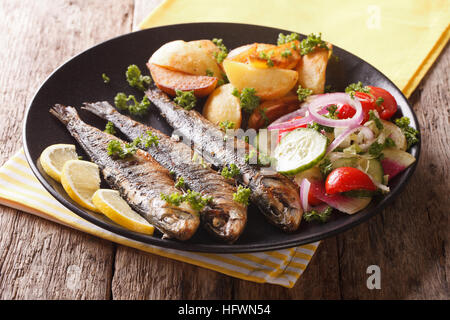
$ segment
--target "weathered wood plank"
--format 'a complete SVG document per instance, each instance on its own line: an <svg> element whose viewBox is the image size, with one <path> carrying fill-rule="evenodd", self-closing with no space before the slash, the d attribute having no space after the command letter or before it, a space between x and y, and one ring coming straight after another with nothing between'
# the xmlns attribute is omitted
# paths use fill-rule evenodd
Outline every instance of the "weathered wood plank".
<svg viewBox="0 0 450 320"><path fill-rule="evenodd" d="M447 194L450 186L449 180L450 136L448 132L449 124L449 105L450 97L449 86L450 48L448 45L411 99L413 107L417 115L421 128L422 152L416 172L403 192L384 212L367 222L337 237L339 249L340 279L343 298L354 299L448 299L448 217L450 202ZM373 264L381 268L381 290L368 290L366 286L366 268Z"/></svg>
<svg viewBox="0 0 450 320"><path fill-rule="evenodd" d="M22 121L25 109L35 91L43 80L59 65L73 55L99 42L131 30L133 4L131 0L108 2L97 0L58 1L50 0L34 1L30 0L0 2L0 59L0 164L4 163L21 145ZM110 297L110 290L114 248L112 243L70 229L18 211L1 206L0 211L0 299L106 299Z"/></svg>

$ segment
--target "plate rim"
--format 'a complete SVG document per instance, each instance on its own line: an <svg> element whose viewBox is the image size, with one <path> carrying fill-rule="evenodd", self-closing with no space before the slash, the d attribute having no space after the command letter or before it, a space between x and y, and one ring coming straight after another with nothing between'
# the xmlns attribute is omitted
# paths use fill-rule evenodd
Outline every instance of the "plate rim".
<svg viewBox="0 0 450 320"><path fill-rule="evenodd" d="M31 170L38 180L53 197L65 207L84 219L105 230L122 237L144 243L148 245L189 252L220 253L246 253L270 251L284 249L309 244L335 236L348 230L368 220L386 208L404 189L417 167L421 152L421 140L413 147L416 160L414 164L402 173L395 190L387 196L381 199L369 213L358 219L324 233L315 235L303 240L293 239L275 243L251 244L224 244L212 241L209 245L202 244L181 242L173 240L168 241L164 239L137 233L114 224L108 223L79 208L60 195L44 178L31 157L26 137L26 130L30 111L35 99L45 84L61 69L73 60L109 42L138 33L150 32L156 29L164 29L172 27L181 27L187 25L236 25L269 29L286 32L297 32L268 26L252 24L221 22L196 22L194 23L187 23L173 24L138 30L123 34L98 43L82 51L66 60L50 73L36 90L27 106L23 121L22 138L24 153ZM406 106L412 114L414 127L421 133L420 126L416 115L408 100L400 89L381 71L363 59L348 51L337 46L332 45L368 65L384 77L400 94L406 102ZM299 33L303 37L307 36Z"/></svg>

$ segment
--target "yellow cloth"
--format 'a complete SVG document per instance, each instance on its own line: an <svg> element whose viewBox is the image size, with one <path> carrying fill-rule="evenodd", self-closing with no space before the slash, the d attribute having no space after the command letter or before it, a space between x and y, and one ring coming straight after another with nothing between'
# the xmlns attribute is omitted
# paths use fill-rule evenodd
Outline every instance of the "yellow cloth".
<svg viewBox="0 0 450 320"><path fill-rule="evenodd" d="M446 44L450 36L450 0L444 0L320 0L166 0L149 15L140 25L140 29L164 25L193 22L229 22L255 24L280 28L306 34L321 32L324 39L360 57L380 70L398 86L406 96L410 96Z"/></svg>
<svg viewBox="0 0 450 320"><path fill-rule="evenodd" d="M148 252L206 268L238 278L261 283L272 283L290 288L294 286L296 282L306 268L317 247L319 242L287 249L266 252L239 254L214 254L187 252L171 249L161 248L137 241L128 239L124 237L103 229L81 218L63 206L48 193L33 174L26 160L23 150L20 150L0 168L0 204L15 208L99 237L124 245Z"/></svg>

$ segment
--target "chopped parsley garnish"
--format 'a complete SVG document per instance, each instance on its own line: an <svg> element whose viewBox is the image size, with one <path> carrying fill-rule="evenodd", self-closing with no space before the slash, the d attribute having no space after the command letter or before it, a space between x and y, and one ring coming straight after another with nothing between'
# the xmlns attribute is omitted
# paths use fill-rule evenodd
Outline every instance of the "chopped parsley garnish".
<svg viewBox="0 0 450 320"><path fill-rule="evenodd" d="M214 198L210 197L204 197L198 192L193 191L189 189L186 194L174 193L168 195L161 193L161 199L175 206L179 206L183 202L188 202L193 210L200 211Z"/></svg>
<svg viewBox="0 0 450 320"><path fill-rule="evenodd" d="M333 119L337 119L337 114L340 113L336 110L338 109L337 105L333 105L335 104L328 106L327 108L328 114L326 116L329 118Z"/></svg>
<svg viewBox="0 0 450 320"><path fill-rule="evenodd" d="M180 178L176 181L175 186L177 188L184 188L185 186L185 182L183 177L178 177Z"/></svg>
<svg viewBox="0 0 450 320"><path fill-rule="evenodd" d="M375 102L378 106L382 106L381 105L384 101L385 100L381 97L378 97Z"/></svg>
<svg viewBox="0 0 450 320"><path fill-rule="evenodd" d="M159 142L159 138L154 134L150 131L148 131L146 132L147 136L141 136L141 143L147 148L151 147L152 146L158 146Z"/></svg>
<svg viewBox="0 0 450 320"><path fill-rule="evenodd" d="M370 155L376 158L380 158L383 156L382 152L384 148L384 144L381 144L377 142L374 142L369 146L368 151Z"/></svg>
<svg viewBox="0 0 450 320"><path fill-rule="evenodd" d="M391 138L387 137L384 142L384 143L375 142L370 145L368 149L368 153L373 157L382 159L384 156L382 152L384 148L394 147L396 146L395 141Z"/></svg>
<svg viewBox="0 0 450 320"><path fill-rule="evenodd" d="M305 221L310 222L314 220L319 222L321 223L325 223L330 217L332 212L332 208L331 207L327 207L324 211L320 212L319 212L316 210L314 210L307 212L304 213L303 216L305 220Z"/></svg>
<svg viewBox="0 0 450 320"><path fill-rule="evenodd" d="M309 96L312 94L312 90L307 88L303 88L299 85L297 92L298 98L300 102L304 101Z"/></svg>
<svg viewBox="0 0 450 320"><path fill-rule="evenodd" d="M403 117L395 120L395 124L402 130L406 138L407 142L407 149L408 149L413 145L419 141L418 137L416 136L420 133L415 129L409 126L411 120L407 117Z"/></svg>
<svg viewBox="0 0 450 320"><path fill-rule="evenodd" d="M300 53L301 55L305 55L314 51L315 48L317 47L329 50L327 46L326 42L321 39L321 32L317 35L313 33L311 33L307 38L303 39L300 43Z"/></svg>
<svg viewBox="0 0 450 320"><path fill-rule="evenodd" d="M239 203L241 203L245 205L246 206L248 206L249 202L249 198L251 194L251 190L240 185L238 188L236 193L233 193L233 200Z"/></svg>
<svg viewBox="0 0 450 320"><path fill-rule="evenodd" d="M250 114L260 104L260 99L256 94L256 90L253 88L245 88L239 93L238 89L235 88L232 93L235 96L239 98L240 102L241 109Z"/></svg>
<svg viewBox="0 0 450 320"><path fill-rule="evenodd" d="M133 104L129 105L128 109L130 113L130 114L140 116L144 115L148 110L150 106L150 101L147 96L144 96L144 97L141 102L138 102L134 96L130 94L129 99L133 100Z"/></svg>
<svg viewBox="0 0 450 320"><path fill-rule="evenodd" d="M184 196L184 201L188 202L193 209L197 211L201 211L208 203L212 201L213 198L211 196L207 197L203 197L199 192L188 190L186 194Z"/></svg>
<svg viewBox="0 0 450 320"><path fill-rule="evenodd" d="M284 35L283 33L278 34L277 45L280 45L288 43L293 41L298 40L300 39L300 35L296 33L292 33L288 35Z"/></svg>
<svg viewBox="0 0 450 320"><path fill-rule="evenodd" d="M229 80L226 74L224 73L222 73L222 78L224 79L219 79L217 83L217 86L220 86L224 84L229 83Z"/></svg>
<svg viewBox="0 0 450 320"><path fill-rule="evenodd" d="M206 69L206 76L213 77L214 76L214 72L208 69Z"/></svg>
<svg viewBox="0 0 450 320"><path fill-rule="evenodd" d="M180 206L181 203L184 202L184 197L182 194L178 193L173 193L169 195L168 195L161 193L161 199L172 205L176 206Z"/></svg>
<svg viewBox="0 0 450 320"><path fill-rule="evenodd" d="M272 61L271 56L273 55L273 51L268 54L264 52L260 52L259 54L260 58L261 58L267 61L267 63L266 61L267 66L272 67L274 66L274 62Z"/></svg>
<svg viewBox="0 0 450 320"><path fill-rule="evenodd" d="M123 159L124 159L131 156L135 154L138 149L137 145L141 142L140 138L136 138L132 143L127 143L123 145L122 144L119 140L113 140L108 143L107 150L109 156L117 157Z"/></svg>
<svg viewBox="0 0 450 320"><path fill-rule="evenodd" d="M128 110L131 114L141 116L145 114L150 106L150 100L145 96L140 103L137 101L134 95L129 95L128 97L123 93L120 92L115 96L114 101L116 107L120 110ZM128 104L129 100L130 101L134 102L132 104Z"/></svg>
<svg viewBox="0 0 450 320"><path fill-rule="evenodd" d="M228 130L229 129L234 129L235 127L235 123L233 121L225 120L226 121L222 121L219 123L219 127L224 131Z"/></svg>
<svg viewBox="0 0 450 320"><path fill-rule="evenodd" d="M104 83L108 83L110 82L110 78L104 73L102 73L102 78Z"/></svg>
<svg viewBox="0 0 450 320"><path fill-rule="evenodd" d="M223 43L223 39L219 39L215 38L211 40L220 50L220 52L214 52L214 54L213 54L215 58L219 64L223 62L223 60L227 57L228 53L228 49L226 47Z"/></svg>
<svg viewBox="0 0 450 320"><path fill-rule="evenodd" d="M311 128L321 133L322 130L328 133L330 133L334 132L334 128L332 127L324 126L319 124L315 122L311 122L313 123L307 125L307 128Z"/></svg>
<svg viewBox="0 0 450 320"><path fill-rule="evenodd" d="M233 178L239 175L240 175L240 171L238 167L234 164L232 164L228 167L224 167L221 172L221 175L226 178Z"/></svg>
<svg viewBox="0 0 450 320"><path fill-rule="evenodd" d="M289 49L285 49L281 54L282 57L285 58L289 58L287 57L292 56L292 51Z"/></svg>
<svg viewBox="0 0 450 320"><path fill-rule="evenodd" d="M329 173L333 170L333 166L329 158L326 158L322 160L322 161L319 165L320 173L321 171L322 175L324 178L327 177Z"/></svg>
<svg viewBox="0 0 450 320"><path fill-rule="evenodd" d="M109 121L108 122L107 124L106 124L104 132L114 135L116 134L116 131L113 123Z"/></svg>
<svg viewBox="0 0 450 320"><path fill-rule="evenodd" d="M151 82L151 78L148 76L142 76L141 71L138 66L133 64L129 66L126 72L126 78L129 85L139 90L144 91L146 90L148 86Z"/></svg>
<svg viewBox="0 0 450 320"><path fill-rule="evenodd" d="M379 117L375 114L374 110L370 110L369 113L369 120L373 120L376 126L379 130L382 130L384 127Z"/></svg>
<svg viewBox="0 0 450 320"><path fill-rule="evenodd" d="M395 141L392 138L388 137L385 139L384 146L385 144L385 148L395 147L396 145Z"/></svg>
<svg viewBox="0 0 450 320"><path fill-rule="evenodd" d="M187 110L191 110L192 109L196 106L197 100L194 94L194 91L186 91L176 90L176 96L174 100L178 105Z"/></svg>
<svg viewBox="0 0 450 320"><path fill-rule="evenodd" d="M345 90L346 93L350 94L351 97L354 98L355 91L356 92L370 93L370 89L366 86L363 86L362 82L360 80L359 82L348 85Z"/></svg>

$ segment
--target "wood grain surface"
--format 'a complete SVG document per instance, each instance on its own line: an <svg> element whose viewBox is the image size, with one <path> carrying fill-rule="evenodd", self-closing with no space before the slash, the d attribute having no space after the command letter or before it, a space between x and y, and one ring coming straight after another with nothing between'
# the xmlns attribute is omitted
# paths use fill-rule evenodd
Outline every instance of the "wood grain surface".
<svg viewBox="0 0 450 320"><path fill-rule="evenodd" d="M450 92L449 88L450 50L447 46L410 100L421 124L422 153L416 172L405 190L390 207L367 222L340 235L323 241L304 274L293 289L288 289L273 285L253 283L232 278L215 272L111 243L10 208L0 206L0 299L449 299L448 215L450 204L448 195L449 181L450 134L448 130L450 115ZM3 0L0 6L0 166L21 146L22 121L25 109L36 89L54 69L70 57L99 42L137 29L137 23L162 0L121 0L114 1L92 0ZM369 290L366 285L368 265L378 265L381 270L381 290Z"/></svg>

